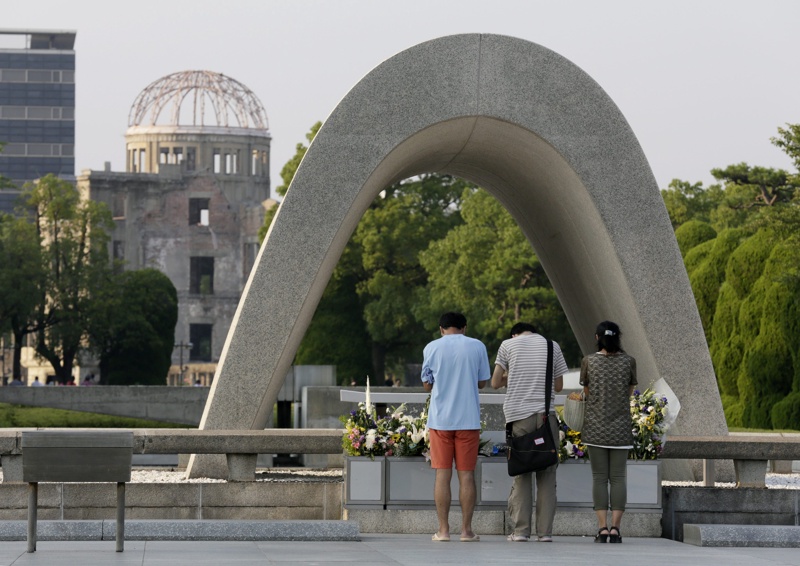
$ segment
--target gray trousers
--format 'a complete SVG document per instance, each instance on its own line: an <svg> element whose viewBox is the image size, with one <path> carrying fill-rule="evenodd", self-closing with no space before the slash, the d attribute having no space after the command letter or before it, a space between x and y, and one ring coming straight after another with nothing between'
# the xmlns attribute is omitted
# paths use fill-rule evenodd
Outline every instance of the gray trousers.
<svg viewBox="0 0 800 566"><path fill-rule="evenodd" d="M532 510L533 506L532 483L533 475L536 474L536 536L552 536L553 525L556 508L556 478L557 464L542 471L515 476L508 502L508 509L513 527L513 533L517 535L530 536L532 532ZM529 417L512 423L512 436L520 436L533 431L542 423L544 413L535 413ZM556 415L551 412L550 419L550 425L554 436L555 446L559 446L559 430Z"/></svg>

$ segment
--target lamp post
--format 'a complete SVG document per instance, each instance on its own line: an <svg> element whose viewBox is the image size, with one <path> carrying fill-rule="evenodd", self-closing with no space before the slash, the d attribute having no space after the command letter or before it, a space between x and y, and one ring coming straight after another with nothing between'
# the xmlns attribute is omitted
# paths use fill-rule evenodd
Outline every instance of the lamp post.
<svg viewBox="0 0 800 566"><path fill-rule="evenodd" d="M188 365L184 365L184 350L190 350L194 345L190 342L185 342L181 341L173 347L179 350L179 354L180 386L184 385L184 372L188 369ZM187 357L187 363L189 360L188 355Z"/></svg>

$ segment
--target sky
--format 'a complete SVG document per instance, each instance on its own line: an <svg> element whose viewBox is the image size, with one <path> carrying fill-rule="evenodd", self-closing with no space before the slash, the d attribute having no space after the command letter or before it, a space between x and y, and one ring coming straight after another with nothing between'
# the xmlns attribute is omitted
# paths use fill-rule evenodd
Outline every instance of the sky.
<svg viewBox="0 0 800 566"><path fill-rule="evenodd" d="M127 3L104 0L27 0L3 11L0 28L76 30L76 175L85 169L99 170L109 161L113 171L124 171L125 136L130 108L140 91L163 76L183 70L208 70L222 73L246 85L261 100L267 112L272 139L271 177L273 189L281 183L279 172L315 121L324 120L349 90L373 68L400 51L430 39L460 33L491 33L518 37L543 45L574 62L602 86L625 116L643 148L660 188L666 188L672 179L712 184L711 169L741 162L792 170L791 160L769 142L786 123L800 123L800 75L797 71L799 3L794 0L676 0L664 1L414 0L391 2L376 0L141 0Z"/></svg>

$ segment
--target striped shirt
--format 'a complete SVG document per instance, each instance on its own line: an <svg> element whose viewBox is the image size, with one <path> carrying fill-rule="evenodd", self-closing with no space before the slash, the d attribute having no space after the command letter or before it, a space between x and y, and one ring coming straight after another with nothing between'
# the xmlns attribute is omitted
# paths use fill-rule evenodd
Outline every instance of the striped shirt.
<svg viewBox="0 0 800 566"><path fill-rule="evenodd" d="M546 339L538 334L523 334L502 342L498 352L495 364L501 367L508 372L506 397L503 408L507 424L545 411L545 396L547 353ZM568 369L559 345L553 341L553 381L564 374ZM554 389L550 391L551 399L551 411L554 411L555 395Z"/></svg>

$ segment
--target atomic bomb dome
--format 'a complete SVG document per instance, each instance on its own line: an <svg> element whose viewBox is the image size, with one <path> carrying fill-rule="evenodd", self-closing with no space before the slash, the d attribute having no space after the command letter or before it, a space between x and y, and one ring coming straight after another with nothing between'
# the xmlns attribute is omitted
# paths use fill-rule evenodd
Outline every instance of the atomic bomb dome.
<svg viewBox="0 0 800 566"><path fill-rule="evenodd" d="M153 82L140 92L130 109L126 136L128 172L159 172L163 165L180 165L182 171L202 171L220 174L264 176L268 174L263 165L268 162L270 136L266 111L256 95L243 84L222 74L209 71L182 71L165 76Z"/></svg>
<svg viewBox="0 0 800 566"><path fill-rule="evenodd" d="M264 222L266 207L271 206L269 166L271 137L265 109L251 89L223 74L207 71L185 71L167 75L145 87L136 97L130 109L125 137L126 151L125 172L111 172L109 163L104 171L86 171L77 179L80 190L93 200L107 204L115 220L109 253L129 271L152 266L168 276L178 293L178 319L176 323L172 361L166 384L175 385L197 382L210 386L234 314L259 248L259 231Z"/></svg>

